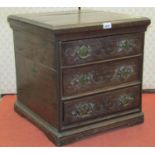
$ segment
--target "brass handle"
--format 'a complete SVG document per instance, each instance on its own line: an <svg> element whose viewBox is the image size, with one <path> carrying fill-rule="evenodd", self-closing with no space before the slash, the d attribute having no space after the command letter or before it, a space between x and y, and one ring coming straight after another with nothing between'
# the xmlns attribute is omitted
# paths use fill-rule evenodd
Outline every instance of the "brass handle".
<svg viewBox="0 0 155 155"><path fill-rule="evenodd" d="M89 73L85 74L79 74L81 75L78 74L77 73L71 81L71 85L72 85L76 86L80 88L82 86L87 84L91 84L93 80L93 74L92 73Z"/></svg>
<svg viewBox="0 0 155 155"><path fill-rule="evenodd" d="M95 104L93 103L84 103L77 105L75 110L72 111L72 114L74 117L83 118L90 116L92 114L95 107Z"/></svg>
<svg viewBox="0 0 155 155"><path fill-rule="evenodd" d="M118 104L124 107L128 106L130 103L130 102L134 100L134 97L130 94L123 94L125 95L120 95L118 98Z"/></svg>
<svg viewBox="0 0 155 155"><path fill-rule="evenodd" d="M90 46L88 45L83 45L80 47L76 48L76 52L80 59L84 59L88 58L91 54L91 50L92 51Z"/></svg>
<svg viewBox="0 0 155 155"><path fill-rule="evenodd" d="M115 74L114 74L113 78L121 80L125 80L129 78L132 74L134 71L133 66L122 66L120 67L115 70Z"/></svg>
<svg viewBox="0 0 155 155"><path fill-rule="evenodd" d="M103 111L107 112L111 110L113 111L114 110L124 108L128 106L132 105L133 101L135 100L135 96L132 94L128 94L124 93L126 94L122 94L116 97L117 98L111 101L110 99L106 102L103 104Z"/></svg>
<svg viewBox="0 0 155 155"><path fill-rule="evenodd" d="M131 40L122 40L120 41L119 42L117 46L121 49L120 50L126 49L124 50L128 50L132 48L133 46L133 41Z"/></svg>

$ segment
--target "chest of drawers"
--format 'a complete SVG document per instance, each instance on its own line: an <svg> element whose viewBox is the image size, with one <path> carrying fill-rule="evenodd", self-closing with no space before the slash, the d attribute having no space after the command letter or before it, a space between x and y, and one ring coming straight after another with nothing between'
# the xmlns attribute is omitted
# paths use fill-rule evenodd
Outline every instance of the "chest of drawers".
<svg viewBox="0 0 155 155"><path fill-rule="evenodd" d="M113 128L132 125L140 123L144 121L144 116L142 112L141 96L142 84L142 75L144 39L144 33L150 22L149 18L139 17L134 18L126 15L93 11L84 11L80 13L74 12L46 13L42 14L18 15L12 15L7 18L13 30L15 54L17 82L17 101L15 105L15 110L20 114L24 116L40 128L55 144L60 145L66 144L79 139L99 132L108 130Z"/></svg>

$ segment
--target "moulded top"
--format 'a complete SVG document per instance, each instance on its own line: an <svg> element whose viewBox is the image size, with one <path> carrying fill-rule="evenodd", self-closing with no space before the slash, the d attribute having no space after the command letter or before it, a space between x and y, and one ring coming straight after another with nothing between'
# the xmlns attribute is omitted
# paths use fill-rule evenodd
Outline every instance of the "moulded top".
<svg viewBox="0 0 155 155"><path fill-rule="evenodd" d="M128 27L134 25L147 25L151 22L150 21L148 18L144 17L135 17L123 14L114 13L110 12L96 11L79 11L81 12L75 11L69 11L65 12L45 13L26 14L16 15L10 15L8 18L9 22L11 20L21 21L22 22L31 24L50 29L54 31L57 31L67 29L74 29L86 27L90 27L103 28L103 23L108 22L110 22L111 23L113 28L122 27Z"/></svg>

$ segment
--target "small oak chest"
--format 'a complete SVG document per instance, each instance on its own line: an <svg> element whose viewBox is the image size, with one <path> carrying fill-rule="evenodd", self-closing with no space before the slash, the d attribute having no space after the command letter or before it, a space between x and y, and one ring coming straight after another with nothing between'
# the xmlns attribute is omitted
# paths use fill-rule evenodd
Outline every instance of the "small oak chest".
<svg viewBox="0 0 155 155"><path fill-rule="evenodd" d="M15 109L18 113L24 116L44 131L49 138L57 145L62 145L96 133L117 127L128 126L140 123L144 121L141 104L143 60L144 36L146 29L150 22L149 18L139 17L132 17L125 15L113 13L109 13L98 11L83 11L79 12L68 12L50 13L19 15L12 15L7 18L13 30L16 66L17 82L17 91L18 95Z"/></svg>

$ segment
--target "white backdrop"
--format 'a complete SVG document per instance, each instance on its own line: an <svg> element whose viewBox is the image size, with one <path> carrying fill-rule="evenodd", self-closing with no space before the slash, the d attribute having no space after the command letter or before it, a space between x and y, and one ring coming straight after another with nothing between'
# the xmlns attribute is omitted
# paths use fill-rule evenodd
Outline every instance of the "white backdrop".
<svg viewBox="0 0 155 155"><path fill-rule="evenodd" d="M35 12L33 13L43 12L47 12L65 10L77 10L77 8L0 8L0 94L16 93L16 83L15 68L14 55L13 40L12 31L7 22L7 16L11 14L30 13ZM155 8L88 8L90 9L107 11L123 13L138 16L145 16L150 18L152 23L151 24L148 29L146 33L145 44L145 48L144 67L144 79L143 88L146 89L155 89L155 68L154 70L155 62L154 60L155 56L155 51L154 53L155 45ZM84 9L89 9L87 8L81 8Z"/></svg>
<svg viewBox="0 0 155 155"><path fill-rule="evenodd" d="M58 11L71 10L75 10L78 8L36 8L32 7L28 8L15 8L11 7L13 8L0 8L0 94L7 94L16 93L16 80L15 69L14 52L13 39L12 30L9 25L7 21L7 16L13 14L32 13L47 12Z"/></svg>

